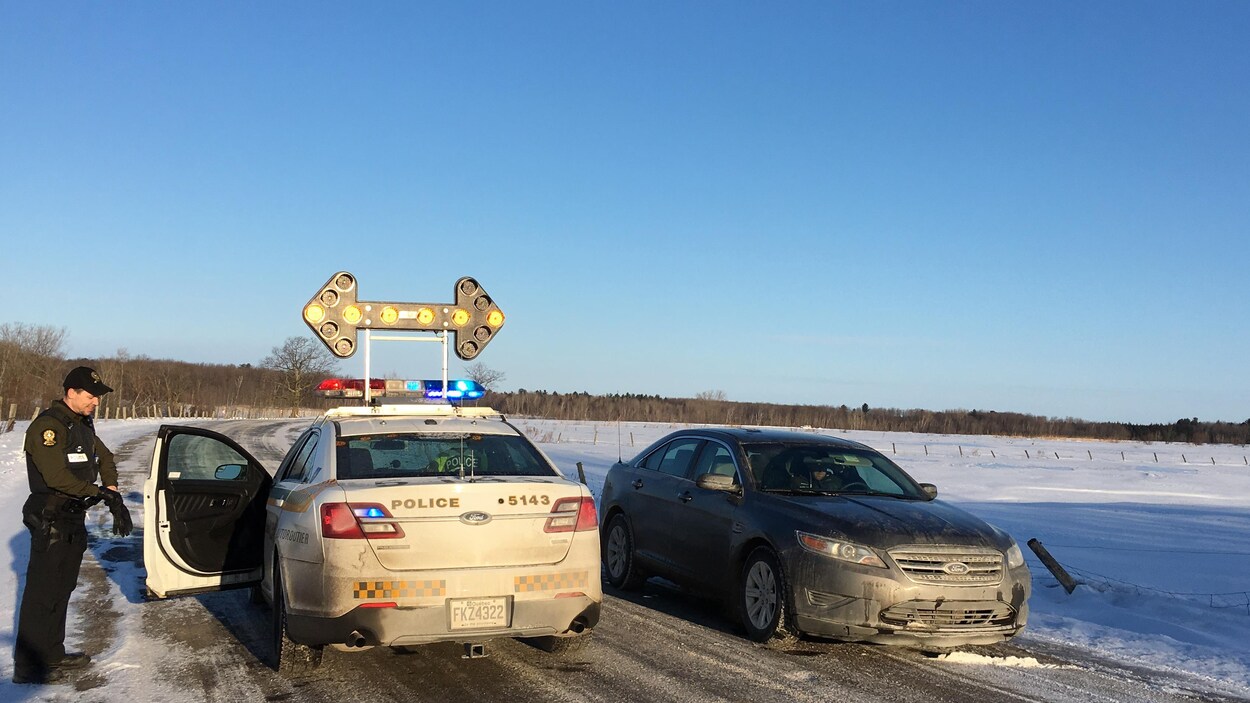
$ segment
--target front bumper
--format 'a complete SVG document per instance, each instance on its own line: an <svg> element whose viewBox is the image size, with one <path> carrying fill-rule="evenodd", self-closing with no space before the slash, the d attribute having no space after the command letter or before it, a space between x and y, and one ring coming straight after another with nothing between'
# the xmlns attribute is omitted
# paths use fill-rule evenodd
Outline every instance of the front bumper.
<svg viewBox="0 0 1250 703"><path fill-rule="evenodd" d="M938 585L913 582L893 564L886 568L852 565L797 548L787 554L787 572L791 580L794 623L800 631L813 635L845 640L921 647L944 648L998 643L1019 633L1027 624L1031 579L1026 565L1004 571L1001 582L993 585Z"/></svg>

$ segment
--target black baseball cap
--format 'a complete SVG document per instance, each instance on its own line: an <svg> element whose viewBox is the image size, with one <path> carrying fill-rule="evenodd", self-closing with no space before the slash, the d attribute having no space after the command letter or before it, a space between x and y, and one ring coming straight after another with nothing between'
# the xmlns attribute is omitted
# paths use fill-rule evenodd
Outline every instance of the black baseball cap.
<svg viewBox="0 0 1250 703"><path fill-rule="evenodd" d="M74 389L84 390L98 397L110 392L112 388L104 384L98 373L89 367L79 366L70 371L64 379L63 386L65 390Z"/></svg>

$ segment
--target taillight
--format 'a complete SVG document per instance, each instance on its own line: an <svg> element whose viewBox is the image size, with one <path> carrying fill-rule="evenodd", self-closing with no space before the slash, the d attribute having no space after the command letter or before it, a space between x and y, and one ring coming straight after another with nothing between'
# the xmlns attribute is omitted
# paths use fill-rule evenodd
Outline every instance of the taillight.
<svg viewBox="0 0 1250 703"><path fill-rule="evenodd" d="M571 497L557 500L553 507L543 531L550 533L593 530L597 528L597 514L593 498L587 497L575 498Z"/></svg>
<svg viewBox="0 0 1250 703"><path fill-rule="evenodd" d="M342 503L329 503L321 505L322 532L323 537L333 539L385 539L404 537L404 532L397 522L390 521L391 515L381 504Z"/></svg>

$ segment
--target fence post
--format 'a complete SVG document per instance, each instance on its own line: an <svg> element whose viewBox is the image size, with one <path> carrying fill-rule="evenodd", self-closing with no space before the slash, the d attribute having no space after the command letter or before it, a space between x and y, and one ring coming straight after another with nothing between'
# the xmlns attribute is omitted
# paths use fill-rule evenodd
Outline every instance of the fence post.
<svg viewBox="0 0 1250 703"><path fill-rule="evenodd" d="M1070 596L1077 584L1061 565L1053 557L1036 538L1028 540L1027 544L1035 553L1042 562L1055 577Z"/></svg>
<svg viewBox="0 0 1250 703"><path fill-rule="evenodd" d="M587 482L582 462L578 461L576 464L579 478L580 482L585 486Z"/></svg>
<svg viewBox="0 0 1250 703"><path fill-rule="evenodd" d="M1089 458L1092 462L1092 451L1088 450L1087 451L1088 456L1089 454Z"/></svg>
<svg viewBox="0 0 1250 703"><path fill-rule="evenodd" d="M961 445L957 445L959 450L959 454L961 458L964 456L963 450Z"/></svg>
<svg viewBox="0 0 1250 703"><path fill-rule="evenodd" d="M1027 449L1025 451L1027 460L1028 459L1031 459L1031 455L1030 457L1029 452Z"/></svg>

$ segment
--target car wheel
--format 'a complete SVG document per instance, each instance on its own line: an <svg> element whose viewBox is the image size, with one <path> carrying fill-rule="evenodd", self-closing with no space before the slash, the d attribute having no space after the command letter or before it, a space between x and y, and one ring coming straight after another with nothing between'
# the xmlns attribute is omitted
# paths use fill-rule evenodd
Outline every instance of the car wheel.
<svg viewBox="0 0 1250 703"><path fill-rule="evenodd" d="M275 556L273 580L272 629L273 663L274 670L284 674L305 673L318 667L322 660L323 648L296 643L289 638L286 627L287 616L284 587L282 581L278 562Z"/></svg>
<svg viewBox="0 0 1250 703"><path fill-rule="evenodd" d="M742 624L750 640L776 645L792 643L798 637L790 621L789 602L790 598L789 587L776 555L768 547L760 547L753 551L745 562L740 576L738 602Z"/></svg>
<svg viewBox="0 0 1250 703"><path fill-rule="evenodd" d="M604 538L603 557L609 584L615 587L627 590L637 589L645 582L646 576L637 568L632 532L624 515L618 513L610 522Z"/></svg>

